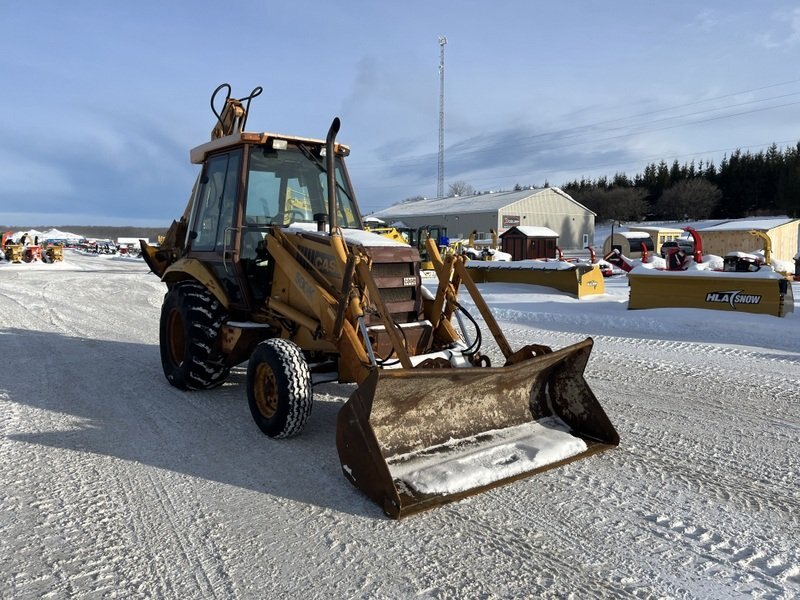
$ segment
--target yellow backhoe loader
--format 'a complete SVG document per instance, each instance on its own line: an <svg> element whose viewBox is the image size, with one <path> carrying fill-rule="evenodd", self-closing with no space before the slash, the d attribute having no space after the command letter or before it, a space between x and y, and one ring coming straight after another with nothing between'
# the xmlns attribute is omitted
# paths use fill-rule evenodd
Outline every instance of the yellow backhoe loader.
<svg viewBox="0 0 800 600"><path fill-rule="evenodd" d="M191 150L191 161L202 168L182 217L173 223L159 248L140 243L148 265L167 285L160 321L161 360L166 380L180 389L207 389L222 384L233 366L247 361L247 393L250 410L258 427L268 436L282 438L300 434L312 408L312 384L324 380L358 384L338 415L336 439L343 475L395 519L617 446L619 437L582 375L592 347L591 338L557 351L535 343L513 350L465 269L463 257L441 256L432 240L428 246L439 279L434 291L421 286L419 249L365 231L344 162L350 148L335 141L341 123L335 118L325 140L246 130L250 101L262 92L260 86L243 99L232 98L230 85L222 84L212 95L211 106L217 121L210 141ZM502 366L491 366L475 316L470 316L457 298L461 287L466 288L502 353ZM220 112L215 102L222 89L227 93Z"/></svg>
<svg viewBox="0 0 800 600"><path fill-rule="evenodd" d="M446 253L450 251L448 247L447 227L436 225L425 225L416 228L404 226L370 227L365 227L366 230L416 247L420 255L420 269L424 271L431 271L435 269L433 256L429 256L428 239L432 240L439 253Z"/></svg>

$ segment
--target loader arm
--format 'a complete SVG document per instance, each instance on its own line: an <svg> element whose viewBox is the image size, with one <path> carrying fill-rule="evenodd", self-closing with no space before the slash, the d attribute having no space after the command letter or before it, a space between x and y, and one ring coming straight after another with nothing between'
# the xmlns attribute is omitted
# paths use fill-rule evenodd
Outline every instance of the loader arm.
<svg viewBox="0 0 800 600"><path fill-rule="evenodd" d="M359 263L364 263L364 258L345 251L341 241L331 239L325 265L330 259L340 264L339 255L346 255L348 260L344 264L341 287L337 288L330 274L322 273L292 240L292 236L275 228L272 235L266 236L267 249L275 264L273 293L265 302L265 310L274 312L298 327L291 335L302 348L338 355L339 380L343 382L361 382L369 375L371 364L367 351L355 325L363 314L363 304L355 283ZM371 279L368 269L365 276Z"/></svg>
<svg viewBox="0 0 800 600"><path fill-rule="evenodd" d="M586 457L619 444L619 436L588 385L583 375L593 343L590 339L557 351L532 343L514 352L464 265L464 258L449 255L442 259L436 247L429 243L428 251L440 281L436 296L426 314L435 327L437 341L458 339L449 320L455 310L462 310L457 301L457 288L464 284L505 358L505 366L493 367L479 360L458 369L452 360L424 361L412 368L400 338L392 338L402 365L398 368L373 368L338 414L337 445L344 476L382 507L387 516L400 518ZM357 270L373 301L380 296L364 263ZM379 312L387 313L378 301Z"/></svg>
<svg viewBox="0 0 800 600"><path fill-rule="evenodd" d="M463 256L449 255L443 260L434 242L429 238L427 242L427 248L439 278L439 284L432 312L433 317L436 321L434 327L438 324L442 311L445 319L449 321L457 295L458 284L463 283L488 326L498 346L506 359L513 354L512 349L477 287L464 266L465 260ZM451 277L454 270L456 277Z"/></svg>
<svg viewBox="0 0 800 600"><path fill-rule="evenodd" d="M272 309L307 329L312 338L329 338L329 332L333 332L336 319L337 298L333 294L329 284L306 265L301 264L287 248L289 244L286 237L276 232L276 234L267 236L267 251L274 260L278 273L274 279L284 286L279 292L266 299L266 309Z"/></svg>

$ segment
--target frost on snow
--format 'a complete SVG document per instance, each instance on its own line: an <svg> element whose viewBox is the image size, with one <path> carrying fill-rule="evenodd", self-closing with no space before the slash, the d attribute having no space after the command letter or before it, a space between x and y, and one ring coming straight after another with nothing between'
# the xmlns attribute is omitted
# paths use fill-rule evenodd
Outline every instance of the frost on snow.
<svg viewBox="0 0 800 600"><path fill-rule="evenodd" d="M486 485L566 459L585 451L587 447L584 441L570 434L567 427L558 419L553 417L505 429L482 434L480 442L475 438L454 441L435 449L429 449L422 455L402 455L394 458L389 465L393 478L400 480L418 492L425 494L453 494Z"/></svg>

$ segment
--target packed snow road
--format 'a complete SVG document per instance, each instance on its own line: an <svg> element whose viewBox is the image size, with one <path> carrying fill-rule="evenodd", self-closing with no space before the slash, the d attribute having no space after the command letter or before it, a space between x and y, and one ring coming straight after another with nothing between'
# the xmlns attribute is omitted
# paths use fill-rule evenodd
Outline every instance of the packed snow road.
<svg viewBox="0 0 800 600"><path fill-rule="evenodd" d="M596 341L586 377L622 437L620 448L396 523L342 477L334 443L336 413L353 388L332 384L317 386L311 419L301 437L281 442L265 438L251 421L246 401L244 367L237 367L226 385L208 392L181 392L169 386L161 373L157 323L164 287L141 262L69 253L62 265L2 265L0 281L0 597L287 598L517 598L539 597L610 598L792 598L800 595L800 310L785 318L694 310L626 311L625 278L609 280L607 295L580 301L539 288L493 284L481 286L514 347L533 341L560 347L591 335Z"/></svg>

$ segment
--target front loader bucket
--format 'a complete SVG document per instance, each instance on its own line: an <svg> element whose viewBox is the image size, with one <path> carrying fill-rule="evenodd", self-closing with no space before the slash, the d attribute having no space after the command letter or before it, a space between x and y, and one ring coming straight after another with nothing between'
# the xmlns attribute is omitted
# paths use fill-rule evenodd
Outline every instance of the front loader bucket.
<svg viewBox="0 0 800 600"><path fill-rule="evenodd" d="M619 444L619 436L583 377L593 341L589 340L505 367L424 369L375 369L346 402L338 416L337 447L345 476L396 519L567 463Z"/></svg>

